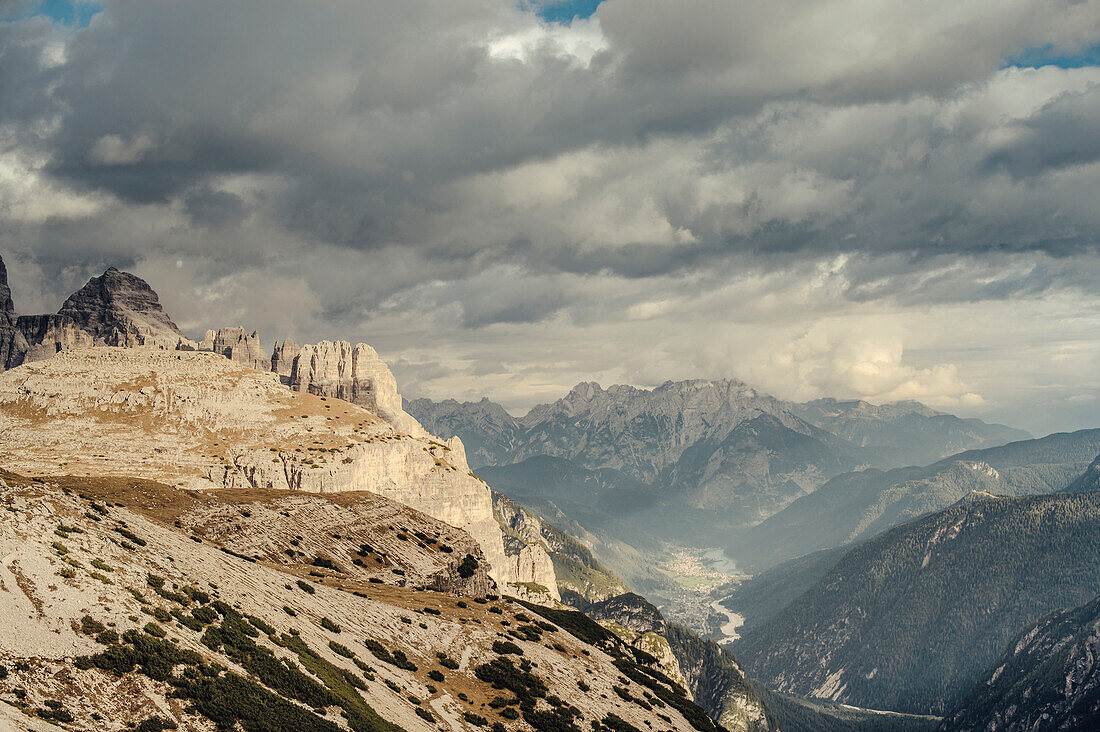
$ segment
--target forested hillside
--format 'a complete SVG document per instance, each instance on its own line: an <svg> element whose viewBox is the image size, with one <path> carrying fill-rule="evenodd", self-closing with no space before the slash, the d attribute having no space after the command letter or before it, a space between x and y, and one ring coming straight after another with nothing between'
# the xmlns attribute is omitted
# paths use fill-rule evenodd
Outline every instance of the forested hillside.
<svg viewBox="0 0 1100 732"><path fill-rule="evenodd" d="M1022 627L1053 610L1080 605L1094 596L1100 571L1100 492L1016 498L995 498L964 503L891 530L850 550L813 587L764 624L750 630L733 647L751 675L777 690L803 696L817 696L865 707L917 713L941 713L951 708Z"/></svg>

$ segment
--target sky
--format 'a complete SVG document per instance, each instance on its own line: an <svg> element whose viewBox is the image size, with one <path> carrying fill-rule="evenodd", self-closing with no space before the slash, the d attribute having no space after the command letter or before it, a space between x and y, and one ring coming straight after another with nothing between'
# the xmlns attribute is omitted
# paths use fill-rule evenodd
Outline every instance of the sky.
<svg viewBox="0 0 1100 732"><path fill-rule="evenodd" d="M266 345L282 338L368 341L391 363L406 396L497 400L515 413L560 396L579 380L654 386L668 379L736 377L783 398L917 399L946 411L1014 424L1037 434L1100 425L1100 0L683 0L520 0L403 0L99 2L0 0L0 245L20 313L50 312L89 277L112 265L145 277L187 334L233 324L258 329Z"/></svg>

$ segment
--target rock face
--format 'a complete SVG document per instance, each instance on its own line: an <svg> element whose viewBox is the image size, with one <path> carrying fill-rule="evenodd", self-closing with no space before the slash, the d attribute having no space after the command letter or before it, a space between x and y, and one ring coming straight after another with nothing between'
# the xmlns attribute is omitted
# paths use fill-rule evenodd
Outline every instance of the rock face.
<svg viewBox="0 0 1100 732"><path fill-rule="evenodd" d="M667 673L692 694L695 702L726 729L763 732L777 728L760 696L748 682L740 665L730 652L714 642L704 640L687 629L667 621L653 605L637 594L628 593L585 606L584 611L634 647L660 659Z"/></svg>
<svg viewBox="0 0 1100 732"><path fill-rule="evenodd" d="M411 586L386 585L357 581L363 566L335 569L310 562L321 548L331 549L337 566L349 555L375 566L379 550L430 565L451 561L431 543L411 534L402 542L396 529L417 526L429 538L451 536L455 556L472 542L460 544L457 530L413 517L380 499L329 511L322 496L198 494L140 481L68 478L33 481L0 470L0 618L0 654L4 667L0 729L60 730L22 712L8 725L16 688L28 710L56 708L67 729L279 729L336 732L341 729L423 732L518 727L507 711L489 703L503 695L499 682L517 680L548 698L568 700L571 723L542 729L612 729L640 729L717 732L698 709L669 685L650 678L655 669L637 664L623 644L569 631L575 625L596 626L586 618L566 615L573 625L534 624L536 610L506 601L477 602ZM661 694L662 706L622 702L615 688L641 701L647 693ZM495 650L506 630L522 658ZM252 523L272 521L271 532L254 531ZM385 530L389 545L372 535ZM291 561L283 550L302 550ZM453 659L441 675L440 659Z"/></svg>
<svg viewBox="0 0 1100 732"><path fill-rule="evenodd" d="M443 442L402 432L356 405L287 389L274 373L251 370L211 353L97 347L63 352L46 361L32 363L0 375L0 435L8 466L34 474L62 470L71 475L131 475L196 487L287 489L318 493L371 491L467 531L479 543L498 583L525 582L534 578L514 575L505 554L501 529L494 518L490 488L470 472L459 440Z"/></svg>
<svg viewBox="0 0 1100 732"><path fill-rule="evenodd" d="M67 299L57 314L72 318L78 328L90 334L97 344L113 346L157 346L163 348L176 348L185 337L161 306L157 295L143 279L111 267L99 277L93 278L82 288Z"/></svg>
<svg viewBox="0 0 1100 732"><path fill-rule="evenodd" d="M285 383L289 383L290 377L292 373L295 361L301 350L290 337L280 343L276 342L271 358L270 365L271 371L279 375L281 380Z"/></svg>
<svg viewBox="0 0 1100 732"><path fill-rule="evenodd" d="M37 361L49 358L61 351L76 348L89 347L95 345L93 336L80 328L71 317L56 314L19 316L17 323L28 344L25 361Z"/></svg>
<svg viewBox="0 0 1100 732"><path fill-rule="evenodd" d="M996 732L1020 730L1073 730L1096 729L1100 721L1100 597L1083 606L1054 613L1040 620L1019 634L952 712L944 720L941 730Z"/></svg>
<svg viewBox="0 0 1100 732"><path fill-rule="evenodd" d="M27 349L27 343L24 336L17 326L17 317L9 286L6 266L0 257L0 371L12 368L22 363Z"/></svg>
<svg viewBox="0 0 1100 732"><path fill-rule="evenodd" d="M428 434L414 418L404 412L394 376L372 347L361 342L353 346L347 341L322 341L314 345L303 345L293 363L289 378L290 389L322 396L338 398L358 405L382 417L398 429L413 435L424 436Z"/></svg>
<svg viewBox="0 0 1100 732"><path fill-rule="evenodd" d="M208 350L226 357L230 360L250 368L266 371L270 369L271 361L262 346L257 332L247 333L244 328L239 326L223 328L216 332L208 330L204 339L200 343L197 350Z"/></svg>
<svg viewBox="0 0 1100 732"><path fill-rule="evenodd" d="M505 554L515 576L531 578L527 581L528 587L518 587L523 596L537 601L537 594L547 595L555 601L561 601L554 564L544 544L543 533L543 522L525 511L512 501L498 494L493 494L494 514L505 535Z"/></svg>

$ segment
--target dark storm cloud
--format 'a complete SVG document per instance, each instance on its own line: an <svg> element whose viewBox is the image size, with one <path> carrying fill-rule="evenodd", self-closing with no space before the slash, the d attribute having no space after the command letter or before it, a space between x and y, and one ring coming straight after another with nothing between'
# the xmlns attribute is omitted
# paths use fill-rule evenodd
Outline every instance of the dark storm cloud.
<svg viewBox="0 0 1100 732"><path fill-rule="evenodd" d="M245 205L240 197L228 192L214 190L204 187L188 192L184 198L184 211L193 222L200 225L219 226L239 222L245 214Z"/></svg>
<svg viewBox="0 0 1100 732"><path fill-rule="evenodd" d="M1100 84L1093 84L1082 92L1063 94L1051 101L1032 117L1017 123L1019 137L991 154L986 161L990 168L1004 168L1018 178L1037 176L1049 171L1074 166L1085 166L1100 160L1100 135L1097 130L1100 123Z"/></svg>
<svg viewBox="0 0 1100 732"><path fill-rule="evenodd" d="M1033 47L1076 48L1100 38L1100 3L1043 0L905 3L606 0L592 19L550 25L511 0L371 2L348 0L305 5L292 0L189 1L173 3L108 2L84 29L12 12L0 24L0 253L20 262L55 300L109 263L176 285L165 295L177 320L198 329L224 318L298 338L363 337L400 354L429 341L448 355L419 355L405 364L445 364L414 373L424 388L447 383L465 394L478 363L495 363L547 390L612 344L621 379L676 378L710 363L733 364L721 343L747 338L776 358L822 360L813 373L847 373L849 360L889 353L887 373L946 399L960 398L966 387L947 370L903 365L893 325L874 332L887 346L817 341L848 338L844 330L804 323L879 307L909 313L959 304L1098 295L1094 276L1100 214L1096 207L1100 69L1002 69L1003 61ZM755 330L769 326L804 345L794 356ZM677 345L658 355L647 350L663 328ZM803 373L786 361L773 370L796 384ZM539 349L577 339L568 356Z"/></svg>

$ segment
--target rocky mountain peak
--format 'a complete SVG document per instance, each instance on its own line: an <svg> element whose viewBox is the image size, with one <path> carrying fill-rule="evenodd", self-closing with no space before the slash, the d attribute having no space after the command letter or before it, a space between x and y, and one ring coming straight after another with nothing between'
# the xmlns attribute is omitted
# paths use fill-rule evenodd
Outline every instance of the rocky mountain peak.
<svg viewBox="0 0 1100 732"><path fill-rule="evenodd" d="M214 352L224 356L230 360L248 367L264 371L270 370L271 362L261 344L257 331L248 334L242 326L223 328L216 332L208 330L204 338L198 345L198 350Z"/></svg>
<svg viewBox="0 0 1100 732"><path fill-rule="evenodd" d="M7 270L2 258L0 258L0 371L20 365L27 350L27 343L24 337L17 327L17 317L8 282Z"/></svg>
<svg viewBox="0 0 1100 732"><path fill-rule="evenodd" d="M363 407L380 416L398 429L408 434L420 436L427 434L418 422L404 411L402 398L398 391L395 377L375 349L364 343L351 344L347 341L333 341L323 340L314 345L302 345L294 361L288 379L289 386L295 390L322 396L343 399Z"/></svg>
<svg viewBox="0 0 1100 732"><path fill-rule="evenodd" d="M10 290L7 269L1 256L0 259L0 323L6 319L11 320L14 318L15 309Z"/></svg>
<svg viewBox="0 0 1100 732"><path fill-rule="evenodd" d="M78 328L88 333L98 343L117 346L153 345L173 348L185 337L161 306L157 293L141 278L110 266L101 276L91 278L88 283L65 301L57 314L71 319Z"/></svg>

